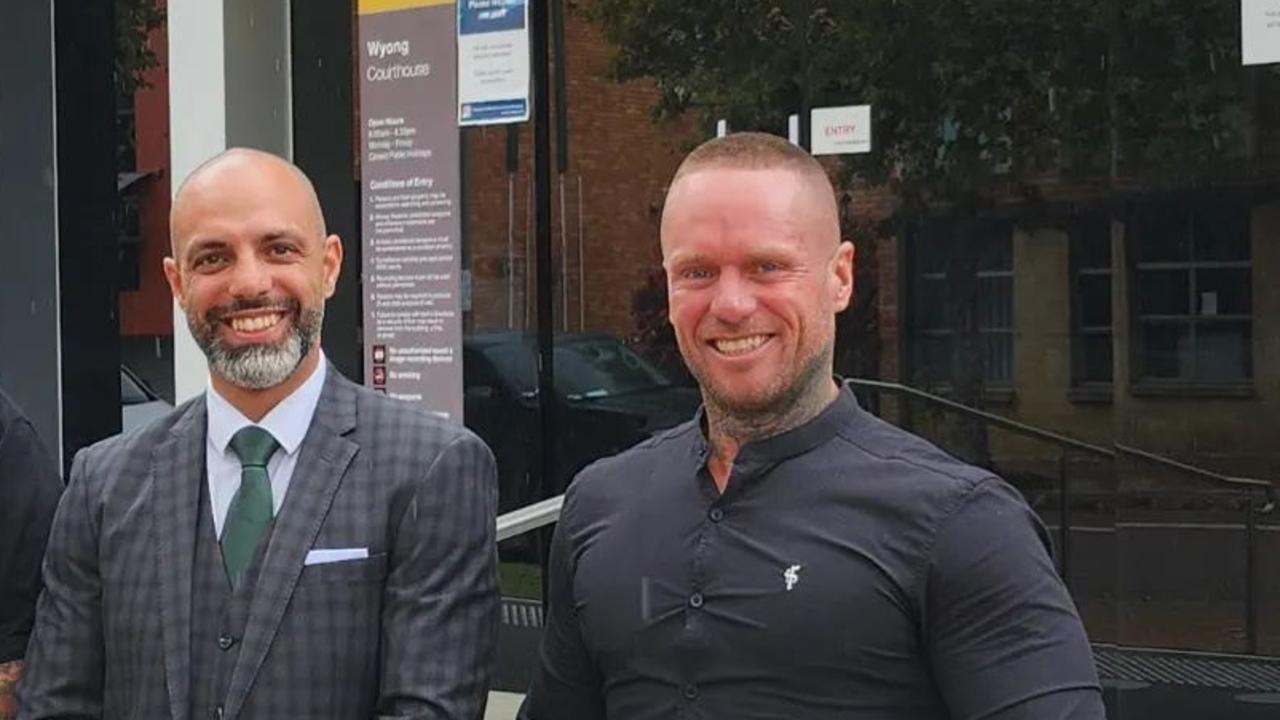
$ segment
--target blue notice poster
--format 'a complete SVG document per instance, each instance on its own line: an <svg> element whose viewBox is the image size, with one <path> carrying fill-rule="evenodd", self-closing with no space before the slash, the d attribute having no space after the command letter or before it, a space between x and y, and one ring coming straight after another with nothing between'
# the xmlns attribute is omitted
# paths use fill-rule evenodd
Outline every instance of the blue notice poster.
<svg viewBox="0 0 1280 720"><path fill-rule="evenodd" d="M530 114L529 88L530 84L529 61L528 5L526 0L459 0L457 4L458 90L458 121L461 126L499 124L528 121Z"/></svg>

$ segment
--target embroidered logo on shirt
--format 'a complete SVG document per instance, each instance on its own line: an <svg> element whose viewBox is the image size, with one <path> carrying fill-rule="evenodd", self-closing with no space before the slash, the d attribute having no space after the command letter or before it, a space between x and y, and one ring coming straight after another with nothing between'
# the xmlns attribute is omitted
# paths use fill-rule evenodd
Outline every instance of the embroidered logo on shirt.
<svg viewBox="0 0 1280 720"><path fill-rule="evenodd" d="M789 593L799 581L799 573L802 568L802 565L792 565L783 571L783 579L785 584L785 588Z"/></svg>

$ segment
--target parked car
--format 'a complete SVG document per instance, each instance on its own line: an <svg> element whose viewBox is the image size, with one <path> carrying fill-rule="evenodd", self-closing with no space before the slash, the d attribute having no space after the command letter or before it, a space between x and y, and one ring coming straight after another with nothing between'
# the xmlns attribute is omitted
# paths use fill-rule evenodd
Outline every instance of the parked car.
<svg viewBox="0 0 1280 720"><path fill-rule="evenodd" d="M172 411L172 405L161 398L140 378L123 364L120 368L121 398L121 428L125 432L148 423Z"/></svg>
<svg viewBox="0 0 1280 720"><path fill-rule="evenodd" d="M553 445L553 476L547 479L546 494L559 494L580 469L596 459L619 452L661 430L691 419L701 399L696 389L674 385L660 370L610 335L572 333L555 336L553 348L553 372L555 392L552 402L557 434ZM464 339L464 417L466 424L489 444L499 464L500 512L512 510L535 500L542 494L535 485L541 437L538 415L537 348L535 335L514 330L476 333Z"/></svg>

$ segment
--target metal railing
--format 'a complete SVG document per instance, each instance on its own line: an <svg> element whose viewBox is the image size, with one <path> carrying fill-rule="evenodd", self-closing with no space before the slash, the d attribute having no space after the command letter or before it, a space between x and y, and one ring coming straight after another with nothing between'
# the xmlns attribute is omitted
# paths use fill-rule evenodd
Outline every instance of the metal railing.
<svg viewBox="0 0 1280 720"><path fill-rule="evenodd" d="M1266 504L1270 506L1263 511L1269 513L1276 503L1276 491L1272 483L1259 479L1228 476L1127 445L1116 443L1114 446L1117 453L1130 456L1180 472L1199 480L1225 488L1248 492L1261 491L1267 499Z"/></svg>
<svg viewBox="0 0 1280 720"><path fill-rule="evenodd" d="M502 515L497 518L497 541L501 542L540 528L548 526L557 522L562 508L564 496L561 495L537 502Z"/></svg>
<svg viewBox="0 0 1280 720"><path fill-rule="evenodd" d="M1258 516L1269 514L1276 508L1276 491L1271 483L1259 479L1231 477L1133 447L1117 443L1115 447L1118 456L1126 456L1171 470L1205 483L1240 493L1245 499L1244 518L1245 590L1244 607L1245 634L1249 654L1257 654L1259 650L1258 633L1259 618L1258 585L1258 559L1257 544ZM1260 492L1264 500L1260 506L1257 501Z"/></svg>
<svg viewBox="0 0 1280 720"><path fill-rule="evenodd" d="M1059 571L1065 583L1070 584L1071 550L1071 493L1067 460L1069 451L1115 462L1119 457L1126 456L1178 473L1204 484L1241 493L1245 498L1245 631L1249 652L1254 654L1258 652L1257 543L1257 515L1271 513L1276 507L1276 489L1270 482L1260 479L1232 477L1119 443L1107 448L981 410L907 385L882 381L850 378L846 381L853 387L917 400L1016 434L1056 445L1059 450L1057 473L1059 540ZM1260 505L1257 500L1260 493L1264 499Z"/></svg>
<svg viewBox="0 0 1280 720"><path fill-rule="evenodd" d="M1112 462L1115 458L1115 451L1038 427L1017 421L903 384L854 378L849 378L845 381L854 388L889 393L922 401L962 416L979 420L990 426L997 427L1019 435L1055 445L1058 449L1057 474L1058 508L1058 563L1060 576L1070 587L1071 551L1071 495L1068 471L1068 452L1074 452Z"/></svg>

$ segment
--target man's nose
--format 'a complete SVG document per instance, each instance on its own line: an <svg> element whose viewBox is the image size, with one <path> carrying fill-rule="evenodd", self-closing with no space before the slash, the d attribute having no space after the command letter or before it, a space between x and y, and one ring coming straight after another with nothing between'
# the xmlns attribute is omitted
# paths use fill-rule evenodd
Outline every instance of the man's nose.
<svg viewBox="0 0 1280 720"><path fill-rule="evenodd" d="M741 322L754 313L757 302L753 291L749 283L735 273L726 273L721 275L716 284L710 309L713 316L724 323L733 324Z"/></svg>
<svg viewBox="0 0 1280 720"><path fill-rule="evenodd" d="M271 288L272 280L269 266L253 254L248 254L238 258L232 271L231 282L229 293L238 298L246 298L257 297L268 293Z"/></svg>

